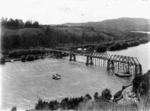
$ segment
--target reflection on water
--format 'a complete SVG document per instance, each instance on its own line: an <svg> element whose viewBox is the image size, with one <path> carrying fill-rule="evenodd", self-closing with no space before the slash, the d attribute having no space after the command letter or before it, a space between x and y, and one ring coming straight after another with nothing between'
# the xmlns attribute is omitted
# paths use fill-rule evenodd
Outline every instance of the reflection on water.
<svg viewBox="0 0 150 111"><path fill-rule="evenodd" d="M98 66L86 66L85 63L85 57L77 56L77 61L80 61L78 62L69 62L68 58L61 59L57 59L47 58L43 60L39 60L31 62L27 62L23 63L21 62L7 63L5 65L1 66L2 68L2 83L3 87L2 92L2 108L5 109L13 107L11 106L16 106L19 108L23 109L27 109L34 108L34 106L38 99L41 98L47 101L54 99L58 99L58 100L64 97L75 97L79 96L84 95L87 93L93 95L96 91L100 93L103 89L107 88L111 89L113 95L116 91L117 91L121 89L122 85L127 85L131 83L131 79L120 78L115 76L112 72L107 72L105 68L102 68ZM117 54L130 56L137 57L139 60L143 67L143 71L146 72L149 68L150 70L150 61L149 63L150 58L149 49L150 43L142 45L136 47L130 48L126 50L121 51L109 52L111 54ZM60 73L62 75L62 79L57 81L56 80L52 80L52 75L56 73Z"/></svg>

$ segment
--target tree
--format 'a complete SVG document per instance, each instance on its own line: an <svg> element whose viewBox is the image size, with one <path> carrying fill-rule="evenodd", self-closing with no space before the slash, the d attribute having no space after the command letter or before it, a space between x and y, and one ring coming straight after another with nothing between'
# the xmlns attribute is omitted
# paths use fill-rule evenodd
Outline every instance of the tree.
<svg viewBox="0 0 150 111"><path fill-rule="evenodd" d="M68 105L69 99L68 98L64 98L64 100L63 98L60 104L60 106L62 109L66 109Z"/></svg>
<svg viewBox="0 0 150 111"><path fill-rule="evenodd" d="M57 110L59 107L59 102L56 100L52 101L50 101L49 104L49 109L53 110Z"/></svg>
<svg viewBox="0 0 150 111"><path fill-rule="evenodd" d="M137 76L133 79L132 84L133 82L133 91L134 91L136 95L140 94L140 96L146 95L145 96L148 94L149 88L149 82L148 71L147 74L141 75L142 76Z"/></svg>
<svg viewBox="0 0 150 111"><path fill-rule="evenodd" d="M91 100L93 98L88 94L86 94L84 98L85 101Z"/></svg>
<svg viewBox="0 0 150 111"><path fill-rule="evenodd" d="M96 52L106 52L107 48L105 45L100 45L96 48Z"/></svg>
<svg viewBox="0 0 150 111"><path fill-rule="evenodd" d="M96 100L97 101L99 97L99 96L98 92L95 92L94 96L94 100Z"/></svg>
<svg viewBox="0 0 150 111"><path fill-rule="evenodd" d="M19 20L17 19L15 19L14 23L15 21L14 25L14 28L19 28Z"/></svg>
<svg viewBox="0 0 150 111"><path fill-rule="evenodd" d="M33 27L36 28L40 27L39 26L39 23L37 21L33 23Z"/></svg>
<svg viewBox="0 0 150 111"><path fill-rule="evenodd" d="M135 76L135 77L132 82L133 84L133 91L137 94L138 89L142 81L142 76Z"/></svg>
<svg viewBox="0 0 150 111"><path fill-rule="evenodd" d="M102 91L102 96L101 94L102 100L107 101L111 100L112 95L110 90L106 88L106 89Z"/></svg>
<svg viewBox="0 0 150 111"><path fill-rule="evenodd" d="M12 107L11 111L17 111L17 109L14 105L14 107Z"/></svg>
<svg viewBox="0 0 150 111"><path fill-rule="evenodd" d="M32 22L31 21L27 21L26 23L25 21L25 27L29 27L28 28L32 27Z"/></svg>

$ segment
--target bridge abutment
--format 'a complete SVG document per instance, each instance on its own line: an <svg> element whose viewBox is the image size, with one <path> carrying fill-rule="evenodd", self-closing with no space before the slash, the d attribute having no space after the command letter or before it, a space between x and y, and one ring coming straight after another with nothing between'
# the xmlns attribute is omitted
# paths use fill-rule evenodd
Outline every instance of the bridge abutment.
<svg viewBox="0 0 150 111"><path fill-rule="evenodd" d="M70 54L69 62L70 61L76 61L76 55L74 54Z"/></svg>
<svg viewBox="0 0 150 111"><path fill-rule="evenodd" d="M108 59L107 62L107 71L114 70L115 69L114 62L114 61Z"/></svg>

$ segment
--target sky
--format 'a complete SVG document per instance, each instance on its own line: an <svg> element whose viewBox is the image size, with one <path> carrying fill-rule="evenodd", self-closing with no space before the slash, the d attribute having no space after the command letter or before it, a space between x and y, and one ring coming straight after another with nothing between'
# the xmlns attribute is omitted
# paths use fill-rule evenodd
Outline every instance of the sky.
<svg viewBox="0 0 150 111"><path fill-rule="evenodd" d="M40 24L59 24L71 22L75 23L86 22L96 21L100 21L108 19L112 19L122 17L123 17L145 18L150 19L150 13L149 15L150 7L150 0L0 0L0 18L4 17L16 19L15 18L21 19L24 21L30 20L35 21L39 21Z"/></svg>

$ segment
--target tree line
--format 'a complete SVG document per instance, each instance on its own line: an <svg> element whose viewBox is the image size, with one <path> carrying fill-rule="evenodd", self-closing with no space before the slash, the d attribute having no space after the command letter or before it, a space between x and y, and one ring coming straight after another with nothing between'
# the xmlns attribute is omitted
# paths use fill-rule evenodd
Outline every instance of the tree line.
<svg viewBox="0 0 150 111"><path fill-rule="evenodd" d="M21 28L39 28L40 26L38 21L33 22L29 20L25 22L24 22L20 19L15 19L9 18L11 19L6 18L2 18L1 21L2 28L3 27L16 29Z"/></svg>
<svg viewBox="0 0 150 111"><path fill-rule="evenodd" d="M63 110L77 110L82 103L86 103L91 100L92 100L92 96L89 94L87 94L84 96L72 98L67 98L67 97L62 99L60 102L56 100L53 100L49 102L44 101L41 99L38 100L38 103L36 103L35 108L35 110L58 110L59 108ZM107 102L111 102L110 101L112 97L111 91L110 90L106 88L106 89L103 90L100 96L97 91L93 96L93 100L97 102L103 101Z"/></svg>
<svg viewBox="0 0 150 111"><path fill-rule="evenodd" d="M125 49L127 49L129 47L137 46L141 44L143 44L149 42L149 41L148 37L143 37L145 38L140 38L125 40L121 40L109 42L103 43L97 46L96 49L97 52L106 52L107 50L112 51L120 50Z"/></svg>

